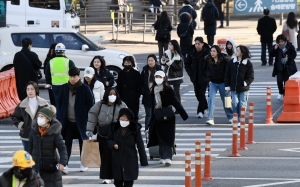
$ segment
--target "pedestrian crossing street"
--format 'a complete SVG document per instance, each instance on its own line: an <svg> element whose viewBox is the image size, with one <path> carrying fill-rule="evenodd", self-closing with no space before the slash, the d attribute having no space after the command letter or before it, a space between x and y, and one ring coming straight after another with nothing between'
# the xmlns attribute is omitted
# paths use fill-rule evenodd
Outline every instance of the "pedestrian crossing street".
<svg viewBox="0 0 300 187"><path fill-rule="evenodd" d="M145 167L140 167L139 177L134 186L147 187L157 186L168 187L184 187L185 163L185 152L189 150L192 154L192 177L194 177L194 157L195 141L201 141L202 168L203 170L203 162L205 143L205 132L211 132L211 149L212 159L222 152L229 148L231 150L231 145L232 129L230 125L224 126L216 126L212 127L196 124L178 124L176 131L176 140L175 140L177 147L176 149L177 153L173 158L172 165L168 167L158 163L158 159L150 160L147 147L146 150L148 157L149 165ZM89 184L90 187L97 186L102 182L99 178L99 168L89 168L89 170L85 172L79 172L79 166L80 162L79 155L79 150L77 140L74 140L72 155L69 164L69 174L63 176L64 186L76 187L85 184ZM11 161L14 152L23 148L18 135L19 131L13 126L0 126L0 172L1 174L6 170L11 167ZM144 129L142 129L143 139L145 143ZM108 187L113 186L113 184L107 184Z"/></svg>

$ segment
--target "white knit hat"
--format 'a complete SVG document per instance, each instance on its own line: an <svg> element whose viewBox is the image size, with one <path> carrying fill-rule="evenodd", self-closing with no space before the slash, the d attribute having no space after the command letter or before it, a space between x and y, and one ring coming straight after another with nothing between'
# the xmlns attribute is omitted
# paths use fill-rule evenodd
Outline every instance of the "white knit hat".
<svg viewBox="0 0 300 187"><path fill-rule="evenodd" d="M161 70L159 70L155 72L154 77L158 75L159 76L163 77L164 78L165 77L165 73Z"/></svg>

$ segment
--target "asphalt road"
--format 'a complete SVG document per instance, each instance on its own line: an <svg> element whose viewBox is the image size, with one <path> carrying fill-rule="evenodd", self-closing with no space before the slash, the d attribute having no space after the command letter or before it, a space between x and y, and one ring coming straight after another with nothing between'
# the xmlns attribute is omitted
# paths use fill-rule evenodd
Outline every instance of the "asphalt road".
<svg viewBox="0 0 300 187"><path fill-rule="evenodd" d="M173 164L169 168L158 164L158 160L149 161L149 166L145 167L140 167L140 175L134 186L145 186L149 187L154 186L171 187L184 186L184 155L185 151L190 151L193 155L194 151L194 143L197 139L201 141L202 157L204 153L205 133L210 131L212 135L212 150L211 177L215 179L211 181L203 181L203 186L221 187L250 186L300 186L299 169L300 160L298 156L300 148L296 148L300 142L298 124L285 124L265 125L266 115L266 86L272 86L272 107L275 123L282 110L282 106L283 102L276 99L278 92L275 78L271 77L272 70L272 66L261 66L259 61L255 60L253 62L255 74L255 78L254 82L251 86L249 97L249 102L254 102L255 106L254 118L255 128L254 139L257 144L247 145L249 150L245 151L239 151L242 157L227 157L231 154L232 128L225 115L220 98L217 97L215 112L215 126L205 126L206 118L202 119L196 118L197 101L194 95L192 86L186 73L185 74L184 82L181 86L182 103L184 107L189 115L189 119L184 121L177 115L176 143L177 147L177 154L173 158ZM14 151L22 148L17 129L11 125L11 120L9 118L0 120L0 174L8 169L11 163L11 157ZM92 187L98 186L101 181L98 176L99 172L99 168L89 168L89 172L79 173L79 153L77 141L75 141L70 163L70 174L63 177L65 186L81 186L87 184ZM157 46L153 45L125 45L109 44L107 47L125 50L134 54L140 69L147 63L147 56L151 53L157 53ZM140 121L143 125L145 113L142 104L140 110ZM46 90L41 90L41 97L48 99L48 95ZM192 171L192 178L194 184L194 171ZM254 46L253 50L258 49Z"/></svg>

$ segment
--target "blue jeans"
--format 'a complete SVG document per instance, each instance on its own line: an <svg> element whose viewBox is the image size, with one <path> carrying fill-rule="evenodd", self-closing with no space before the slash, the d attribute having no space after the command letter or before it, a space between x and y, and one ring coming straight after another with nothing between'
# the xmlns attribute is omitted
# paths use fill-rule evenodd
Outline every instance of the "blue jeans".
<svg viewBox="0 0 300 187"><path fill-rule="evenodd" d="M22 142L24 150L28 152L29 146L29 141L22 140Z"/></svg>
<svg viewBox="0 0 300 187"><path fill-rule="evenodd" d="M225 96L225 87L224 83L219 84L213 83L211 82L209 86L209 90L208 105L208 115L207 120L212 120L214 119L214 115L215 101L217 91L219 90L220 95L226 115L229 120L232 119L233 115L232 109L230 108L225 108L224 98Z"/></svg>
<svg viewBox="0 0 300 187"><path fill-rule="evenodd" d="M247 108L247 104L249 91L241 92L237 92L233 91L231 92L232 96L232 109L233 113L237 113L238 115L238 122L240 122L240 110L242 107Z"/></svg>
<svg viewBox="0 0 300 187"><path fill-rule="evenodd" d="M52 85L52 90L56 105L57 107L58 105L58 101L59 95L62 85Z"/></svg>
<svg viewBox="0 0 300 187"><path fill-rule="evenodd" d="M159 155L161 159L171 159L172 161L172 155L173 155L172 151L172 147L168 147L167 145L163 144L159 144Z"/></svg>
<svg viewBox="0 0 300 187"><path fill-rule="evenodd" d="M145 129L146 131L149 127L149 123L152 115L152 108L145 105L144 106L146 114L145 121Z"/></svg>

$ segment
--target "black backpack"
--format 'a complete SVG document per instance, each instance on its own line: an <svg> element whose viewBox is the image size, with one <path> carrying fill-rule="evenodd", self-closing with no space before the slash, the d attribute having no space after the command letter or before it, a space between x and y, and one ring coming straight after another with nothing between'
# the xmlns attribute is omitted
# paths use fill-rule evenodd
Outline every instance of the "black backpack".
<svg viewBox="0 0 300 187"><path fill-rule="evenodd" d="M215 7L211 7L203 9L206 11L203 13L203 17L204 23L206 25L214 24L216 20L214 10Z"/></svg>
<svg viewBox="0 0 300 187"><path fill-rule="evenodd" d="M157 39L160 40L167 40L168 38L169 33L168 26L167 24L163 25L161 24L158 29L157 32Z"/></svg>

